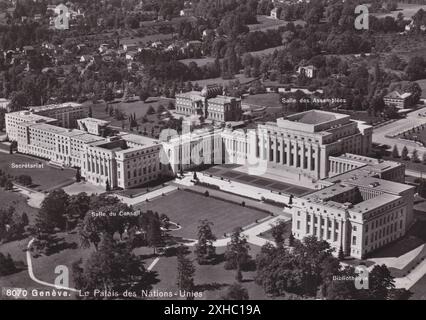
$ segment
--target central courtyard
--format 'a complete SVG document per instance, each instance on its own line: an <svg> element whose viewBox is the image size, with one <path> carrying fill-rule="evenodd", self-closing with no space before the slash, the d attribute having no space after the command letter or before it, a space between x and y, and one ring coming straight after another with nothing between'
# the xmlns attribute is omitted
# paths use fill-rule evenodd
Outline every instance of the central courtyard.
<svg viewBox="0 0 426 320"><path fill-rule="evenodd" d="M231 232L238 227L243 227L256 222L256 220L268 217L267 213L255 209L244 207L240 205L219 199L188 191L178 190L153 200L136 205L135 208L144 211L151 210L158 213L159 215L164 214L168 216L171 221L180 224L181 229L170 232L172 236L188 239L196 239L200 220L206 219L213 223L212 230L217 238L222 238L224 234Z"/></svg>

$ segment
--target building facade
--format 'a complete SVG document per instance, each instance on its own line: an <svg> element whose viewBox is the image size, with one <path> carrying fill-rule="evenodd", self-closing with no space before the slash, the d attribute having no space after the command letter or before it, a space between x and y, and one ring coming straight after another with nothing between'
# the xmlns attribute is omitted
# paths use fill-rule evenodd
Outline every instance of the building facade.
<svg viewBox="0 0 426 320"><path fill-rule="evenodd" d="M412 94L408 92L402 93L399 92L395 90L386 95L383 99L386 106L391 107L395 107L399 109L403 109L410 106L411 104L411 100Z"/></svg>
<svg viewBox="0 0 426 320"><path fill-rule="evenodd" d="M279 119L275 122L269 122L263 125L259 125L257 139L253 150L258 158L267 161L276 167L285 167L315 180L327 178L329 170L329 156L345 153L352 153L365 155L370 152L372 137L372 127L360 122L350 120L350 116L317 110L311 110Z"/></svg>
<svg viewBox="0 0 426 320"><path fill-rule="evenodd" d="M219 122L235 121L239 120L242 114L241 105L241 99L238 98L221 95L222 91L221 87L214 85L206 86L200 91L192 91L176 95L176 112L188 116L202 116L206 119Z"/></svg>
<svg viewBox="0 0 426 320"><path fill-rule="evenodd" d="M290 210L292 214L292 231L296 239L302 239L307 236L315 236L319 239L328 241L335 250L336 255L341 247L345 255L360 259L381 247L404 236L413 223L413 205L414 187L402 183L405 169L403 165L398 163L378 160L351 154L347 154L329 159L345 172L337 174L335 169L331 170L334 176L321 181L322 188L310 194L294 199ZM329 167L334 168L334 164Z"/></svg>

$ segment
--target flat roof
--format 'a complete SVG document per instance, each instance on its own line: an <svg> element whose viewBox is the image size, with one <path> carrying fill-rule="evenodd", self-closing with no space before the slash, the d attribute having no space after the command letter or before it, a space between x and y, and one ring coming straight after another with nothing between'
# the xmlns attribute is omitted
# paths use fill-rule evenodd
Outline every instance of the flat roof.
<svg viewBox="0 0 426 320"><path fill-rule="evenodd" d="M32 122L34 123L43 121L48 122L57 121L57 119L52 118L36 114L26 110L22 111L19 111L6 114L6 118L7 117L11 116L18 117L23 121L21 122Z"/></svg>
<svg viewBox="0 0 426 320"><path fill-rule="evenodd" d="M80 121L95 123L100 124L102 125L105 124L109 124L110 122L108 121L95 118L87 117L88 118L84 118L77 120Z"/></svg>
<svg viewBox="0 0 426 320"><path fill-rule="evenodd" d="M346 183L360 187L366 187L387 193L394 194L400 194L400 193L415 187L408 185L392 181L371 177L363 177L358 179L350 180L345 181Z"/></svg>
<svg viewBox="0 0 426 320"><path fill-rule="evenodd" d="M105 138L103 138L99 136L94 135L83 132L83 133L76 136L73 136L72 139L77 140L79 140L85 143L89 143L99 141L105 141Z"/></svg>
<svg viewBox="0 0 426 320"><path fill-rule="evenodd" d="M57 109L72 107L73 108L82 107L83 105L78 103L72 102L68 102L64 103L58 104L53 104L41 106L33 106L29 108L29 110L36 111L52 110Z"/></svg>
<svg viewBox="0 0 426 320"><path fill-rule="evenodd" d="M52 125L45 123L37 123L30 126L32 127L43 130L48 131L54 133L63 133L68 131L68 129Z"/></svg>
<svg viewBox="0 0 426 320"><path fill-rule="evenodd" d="M191 91L187 92L176 94L176 98L180 97L184 98L188 98L194 100L201 100L205 97L202 96L200 91Z"/></svg>
<svg viewBox="0 0 426 320"><path fill-rule="evenodd" d="M216 103L220 104L229 103L233 100L241 100L238 98L220 95L213 98L208 99L209 103L212 102L212 103Z"/></svg>
<svg viewBox="0 0 426 320"><path fill-rule="evenodd" d="M355 213L365 213L380 207L397 200L401 198L401 196L394 195L392 194L385 193L375 197L361 202L355 205L351 208L349 210L350 212Z"/></svg>
<svg viewBox="0 0 426 320"><path fill-rule="evenodd" d="M287 117L287 120L295 122L297 122L305 124L319 124L332 121L335 120L344 118L349 116L346 115L318 110L311 110L304 112L295 114Z"/></svg>
<svg viewBox="0 0 426 320"><path fill-rule="evenodd" d="M151 145L158 144L159 142L159 141L145 136L133 134L126 134L119 136L124 140L133 143L143 145Z"/></svg>

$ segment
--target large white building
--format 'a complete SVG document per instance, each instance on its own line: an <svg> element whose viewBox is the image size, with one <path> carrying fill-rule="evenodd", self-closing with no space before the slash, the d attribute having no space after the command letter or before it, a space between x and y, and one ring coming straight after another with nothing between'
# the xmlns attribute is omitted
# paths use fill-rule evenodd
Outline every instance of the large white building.
<svg viewBox="0 0 426 320"><path fill-rule="evenodd" d="M346 115L316 110L312 110L296 114L258 126L258 132L255 145L250 147L251 152L255 152L257 157L268 162L268 165L279 168L284 167L314 180L327 178L329 170L329 156L345 153L351 153L365 155L370 152L372 137L372 127L361 122L353 121Z"/></svg>
<svg viewBox="0 0 426 320"><path fill-rule="evenodd" d="M215 85L210 85L205 87L200 91L193 91L182 93L176 95L176 112L182 114L189 116L197 115L213 121L222 122L235 121L239 120L242 114L241 103L241 99L239 98L220 95L222 92L222 88Z"/></svg>
<svg viewBox="0 0 426 320"><path fill-rule="evenodd" d="M80 119L86 118L88 114L88 107L78 103L70 102L65 103L48 105L35 107L30 107L28 110L36 114L56 119L58 120L58 125L59 125L65 128L78 128L77 120Z"/></svg>
<svg viewBox="0 0 426 320"><path fill-rule="evenodd" d="M292 232L297 239L302 239L307 236L315 236L319 239L328 241L337 254L341 247L345 255L361 259L373 251L403 236L411 226L413 222L413 205L414 187L403 184L405 171L404 165L395 162L379 160L352 154L345 154L338 157L330 157L331 166L330 177L321 181L321 189L307 195L294 199L290 210L292 214Z"/></svg>
<svg viewBox="0 0 426 320"><path fill-rule="evenodd" d="M158 141L137 135L130 134L126 134L118 137L113 137L97 142L90 144L83 156L82 174L91 184L106 186L108 180L111 187L117 187L125 189L140 186L156 180L168 174L167 167L163 167L160 161L160 157L161 145Z"/></svg>
<svg viewBox="0 0 426 320"><path fill-rule="evenodd" d="M61 166L77 167L81 169L81 175L94 185L106 186L107 180L112 188L117 187L125 189L142 185L160 178L164 172L160 159L161 144L156 140L137 135L127 134L106 138L88 132L99 133L106 123L102 121L94 121L90 118L85 118L85 108L81 109L76 105L69 104L56 109L49 107L42 107L30 110L15 112L6 114L6 131L10 140L17 142L19 152L47 159L53 164ZM77 123L77 119L83 130L65 128Z"/></svg>

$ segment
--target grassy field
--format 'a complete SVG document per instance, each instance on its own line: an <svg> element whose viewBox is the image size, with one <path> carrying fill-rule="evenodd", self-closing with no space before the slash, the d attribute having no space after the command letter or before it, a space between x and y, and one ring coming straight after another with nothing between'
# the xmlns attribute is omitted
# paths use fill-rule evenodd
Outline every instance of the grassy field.
<svg viewBox="0 0 426 320"><path fill-rule="evenodd" d="M151 210L160 214L166 214L172 221L181 225L181 229L171 233L172 236L194 239L197 237L197 230L200 220L207 219L214 224L212 229L217 237L222 237L224 233L230 232L237 227L243 227L252 223L266 216L264 212L242 207L238 205L191 192L183 191L176 191L165 196L136 206L144 211Z"/></svg>
<svg viewBox="0 0 426 320"><path fill-rule="evenodd" d="M125 129L129 129L129 122L127 118L130 114L136 114L136 119L140 127L140 131L144 131L145 126L148 132L151 132L151 127L157 125L158 120L155 114L151 115L147 115L147 111L151 105L157 112L159 105L163 105L167 109L169 102L175 103L174 99L160 98L151 98L144 102L139 100L132 102L127 103L123 102L116 103L110 104L110 108L119 110L126 114L126 119L127 120L117 120L115 119L105 112L105 103L101 103L94 105L92 105L93 117L104 120L110 121L112 126L122 128L122 123L126 124L125 125ZM146 115L149 121L151 121L142 125L142 118Z"/></svg>
<svg viewBox="0 0 426 320"><path fill-rule="evenodd" d="M274 19L269 16L261 15L257 15L257 19L259 23L258 24L254 24L248 25L250 31L265 31L269 29L277 29L282 26L284 26L290 22L287 21ZM296 25L304 25L305 23L304 21L298 20L292 22Z"/></svg>
<svg viewBox="0 0 426 320"><path fill-rule="evenodd" d="M376 13L371 15L373 15L380 18L388 16L392 16L396 19L399 13L402 13L403 15L406 19L410 18L420 9L426 10L426 5L416 4L398 3L398 9L389 13Z"/></svg>
<svg viewBox="0 0 426 320"><path fill-rule="evenodd" d="M234 76L234 79L230 79L226 80L221 78L222 77L206 79L194 81L193 84L197 83L198 85L202 87L206 85L216 84L221 85L225 85L232 81L238 80L240 83L244 84L252 81L256 78L250 77L246 77L246 76L242 74L238 74Z"/></svg>
<svg viewBox="0 0 426 320"><path fill-rule="evenodd" d="M250 95L244 98L242 102L245 103L260 106L264 106L268 107L279 108L281 109L283 105L281 104L280 99L280 95L277 93L266 93L262 94Z"/></svg>
<svg viewBox="0 0 426 320"><path fill-rule="evenodd" d="M292 225L292 221L290 220L285 222L284 223L285 226L283 236L284 239L288 239L291 233ZM270 229L266 231L258 235L258 236L266 239L272 241L274 241L274 238L272 234L272 229Z"/></svg>
<svg viewBox="0 0 426 320"><path fill-rule="evenodd" d="M181 62L187 65L191 64L189 63L191 62L195 62L199 68L200 67L201 67L208 64L209 63L214 63L215 59L211 57L207 57L203 58L197 58L199 59L191 58L179 60Z"/></svg>
<svg viewBox="0 0 426 320"><path fill-rule="evenodd" d="M226 292L228 287L234 283L236 274L235 270L224 270L224 261L214 265L200 265L195 261L194 262L196 269L194 280L195 287L195 291L202 291L202 297L196 300L212 300L221 299ZM174 292L178 291L176 284L176 279L177 261L176 257L162 257L152 270L158 272L160 281L154 288L163 291L170 291ZM248 272L243 272L243 281L242 285L248 290L250 300L256 299L263 300L272 298L265 295L263 288L254 282L256 272L250 271ZM250 245L250 249L249 253L254 259L261 248ZM225 248L217 248L217 254L224 254ZM194 254L191 252L188 257L195 260ZM177 297L172 299L176 300L181 298Z"/></svg>
<svg viewBox="0 0 426 320"><path fill-rule="evenodd" d="M3 191L5 190L0 189L0 209L5 209L11 207L13 207L17 213L21 214L25 212L28 216L30 223L34 223L38 210L28 205L25 197L17 192Z"/></svg>
<svg viewBox="0 0 426 320"><path fill-rule="evenodd" d="M0 169L13 176L28 175L32 177L33 184L32 188L39 191L46 191L59 186L65 185L74 181L75 174L75 170L71 169L64 169L62 170L58 168L49 166L47 161L41 160L28 156L17 154L10 155L5 153L0 153ZM44 168L33 168L23 169L11 168L12 164L37 164L42 163Z"/></svg>
<svg viewBox="0 0 426 320"><path fill-rule="evenodd" d="M264 56L271 54L276 50L279 50L284 48L284 46L279 46L277 47L267 48L267 49L256 51L248 52L252 55L255 56L259 56L261 59Z"/></svg>

